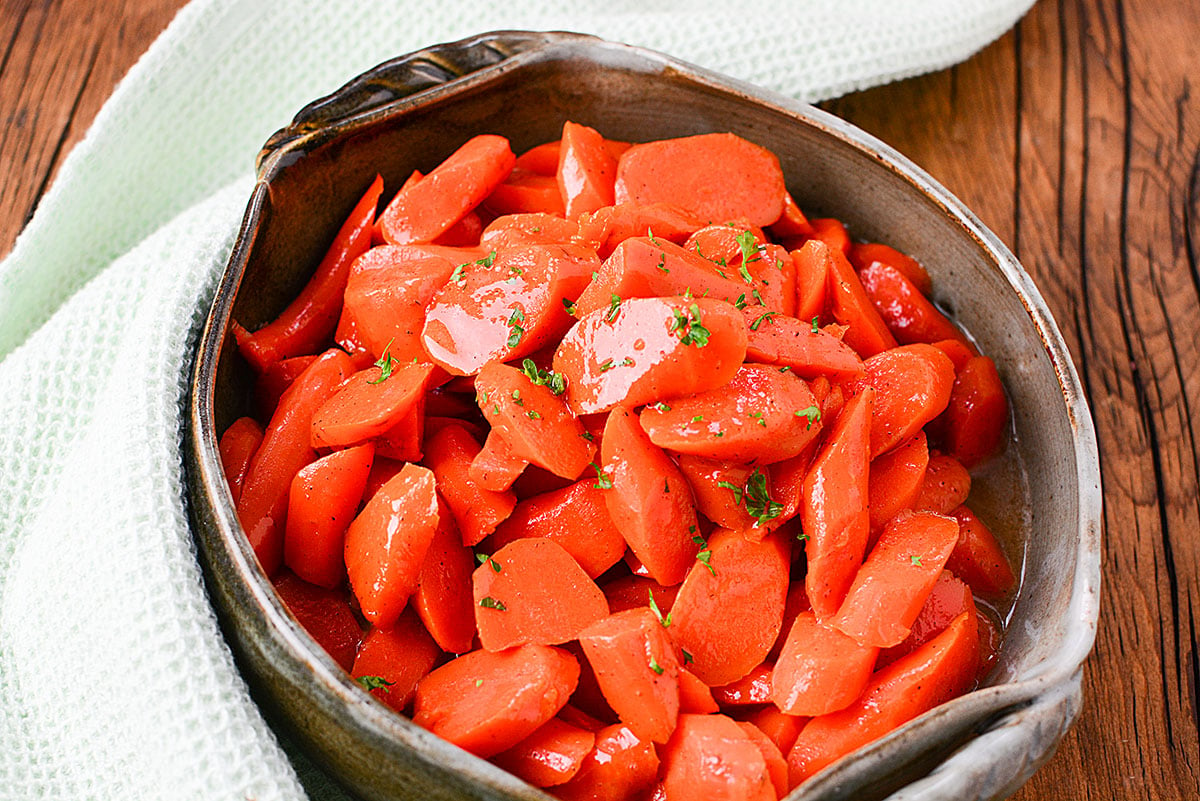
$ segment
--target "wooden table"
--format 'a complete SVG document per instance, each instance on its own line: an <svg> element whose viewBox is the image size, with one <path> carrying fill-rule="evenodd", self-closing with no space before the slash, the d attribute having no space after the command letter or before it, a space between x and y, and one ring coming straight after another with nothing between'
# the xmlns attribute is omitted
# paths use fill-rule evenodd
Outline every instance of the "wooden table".
<svg viewBox="0 0 1200 801"><path fill-rule="evenodd" d="M1102 616L1096 647L1085 672L1085 710L1053 760L1015 797L1023 801L1200 798L1200 656L1197 645L1200 609L1200 420L1190 409L1200 403L1200 98L1193 99L1191 81L1200 78L1200 5L1193 0L1041 0L1015 30L959 67L832 101L825 106L899 148L957 194L1010 246L1037 281L1076 359L1098 428L1104 483L1106 535ZM102 13L86 0L0 0L0 253L8 251L69 149L81 137L114 85L169 21L183 0L108 0Z"/></svg>

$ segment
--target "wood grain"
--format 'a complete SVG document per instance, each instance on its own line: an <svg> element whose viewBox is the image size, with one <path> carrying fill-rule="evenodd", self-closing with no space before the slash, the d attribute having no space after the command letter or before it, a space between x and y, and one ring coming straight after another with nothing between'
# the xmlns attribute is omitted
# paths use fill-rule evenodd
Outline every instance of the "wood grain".
<svg viewBox="0 0 1200 801"><path fill-rule="evenodd" d="M891 143L962 198L1014 251L1034 277L1063 331L1085 384L1098 430L1104 479L1106 534L1102 618L1096 648L1085 670L1085 710L1055 757L1015 797L1021 801L1092 799L1194 799L1200 796L1200 659L1197 644L1200 578L1200 430L1200 327L1200 107L1193 95L1200 12L1195 0L1040 0L1014 31L956 68L838 99L825 106ZM113 87L183 3L179 0L0 0L0 253L7 252L71 146L80 138Z"/></svg>

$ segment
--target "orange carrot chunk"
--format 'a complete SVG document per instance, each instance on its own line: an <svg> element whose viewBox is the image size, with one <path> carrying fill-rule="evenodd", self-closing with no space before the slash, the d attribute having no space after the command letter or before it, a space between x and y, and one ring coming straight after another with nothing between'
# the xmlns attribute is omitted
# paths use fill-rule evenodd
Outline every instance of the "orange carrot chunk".
<svg viewBox="0 0 1200 801"><path fill-rule="evenodd" d="M897 347L868 358L864 363L867 375L865 379L876 391L871 430L871 458L875 457L910 439L925 425L947 408L954 380L953 365L945 354L930 345L918 344Z"/></svg>
<svg viewBox="0 0 1200 801"><path fill-rule="evenodd" d="M946 412L938 422L944 435L944 449L969 468L989 458L1002 448L1008 424L1008 404L995 364L988 356L978 356L969 360L959 371L954 381Z"/></svg>
<svg viewBox="0 0 1200 801"><path fill-rule="evenodd" d="M840 249L810 243L804 247L815 247L820 258L825 260L827 280L827 301L833 318L839 323L848 327L844 340L864 358L869 357L895 347L896 341L867 295L858 277Z"/></svg>
<svg viewBox="0 0 1200 801"><path fill-rule="evenodd" d="M951 455L935 452L931 452L919 493L913 508L917 511L927 511L944 515L949 514L967 500L971 486L971 476L965 467Z"/></svg>
<svg viewBox="0 0 1200 801"><path fill-rule="evenodd" d="M726 801L775 801L777 795L766 760L759 746L735 721L723 715L688 715L681 716L674 736L663 751L665 801L686 801L699 798Z"/></svg>
<svg viewBox="0 0 1200 801"><path fill-rule="evenodd" d="M470 466L480 451L480 445L463 425L456 423L444 426L429 437L425 445L425 462L436 476L439 490L449 506L462 536L464 545L472 546L484 539L510 514L516 503L516 497L511 491L493 492L478 485L469 475Z"/></svg>
<svg viewBox="0 0 1200 801"><path fill-rule="evenodd" d="M616 176L617 160L608 149L602 136L593 128L569 122L564 123L559 160L556 173L558 186L567 218L574 219L584 212L593 212L600 208L613 205L613 188Z"/></svg>
<svg viewBox="0 0 1200 801"><path fill-rule="evenodd" d="M685 668L680 668L679 673L679 692L680 696L679 707L680 713L687 713L706 714L718 712L720 708L713 696L712 690L706 684Z"/></svg>
<svg viewBox="0 0 1200 801"><path fill-rule="evenodd" d="M885 647L897 645L905 639L958 540L958 523L954 519L931 514L906 511L900 513L888 523L875 547L859 570L839 610L829 623L862 645Z"/></svg>
<svg viewBox="0 0 1200 801"><path fill-rule="evenodd" d="M680 706L679 667L675 646L662 621L648 608L627 610L601 619L580 633L579 640L607 701L623 722L639 736L660 743L666 743L674 730Z"/></svg>
<svg viewBox="0 0 1200 801"><path fill-rule="evenodd" d="M571 655L560 649L539 645L525 645L499 652L473 651L440 667L421 680L417 687L413 720L418 725L480 757L489 757L515 746L556 715L569 699L579 680L579 665Z"/></svg>
<svg viewBox="0 0 1200 801"><path fill-rule="evenodd" d="M910 653L945 630L956 617L965 612L976 613L976 608L970 587L948 570L943 570L930 592L911 628L910 634L900 644L881 650L877 662L877 668L881 668Z"/></svg>
<svg viewBox="0 0 1200 801"><path fill-rule="evenodd" d="M752 723L744 721L737 721L738 725L752 742L758 747L766 763L769 774L777 796L781 798L788 792L788 768L786 760L777 745L763 732Z"/></svg>
<svg viewBox="0 0 1200 801"><path fill-rule="evenodd" d="M698 511L721 527L744 531L753 527L759 520L747 511L744 501L747 483L756 470L748 465L691 454L680 454L678 465L691 487ZM764 523L770 519L772 508L763 508ZM769 479L763 478L763 486L769 498L770 494ZM763 527L760 531L765 534L767 529Z"/></svg>
<svg viewBox="0 0 1200 801"><path fill-rule="evenodd" d="M425 363L398 363L386 352L378 365L355 373L314 413L312 420L312 443L314 448L334 448L355 445L386 434L408 416L419 417L417 405L422 401L434 369L433 365Z"/></svg>
<svg viewBox="0 0 1200 801"><path fill-rule="evenodd" d="M221 436L218 449L223 471L235 505L239 500L243 483L253 457L263 439L263 429L252 417L243 417L234 421Z"/></svg>
<svg viewBox="0 0 1200 801"><path fill-rule="evenodd" d="M757 728L770 738L782 754L787 754L790 750L803 726L808 722L809 718L801 716L789 715L781 711L772 703L753 713L747 718L747 722L754 724Z"/></svg>
<svg viewBox="0 0 1200 801"><path fill-rule="evenodd" d="M329 454L301 469L293 480L290 490L284 545L284 563L305 581L333 589L345 580L344 541L345 533L359 507L373 461L374 445L368 443Z"/></svg>
<svg viewBox="0 0 1200 801"><path fill-rule="evenodd" d="M471 583L475 562L471 550L464 546L453 516L446 502L438 496L438 524L418 576L418 585L412 600L416 610L431 635L443 651L460 655L470 650L475 636L474 616L471 598Z"/></svg>
<svg viewBox="0 0 1200 801"><path fill-rule="evenodd" d="M802 612L795 618L774 668L770 682L771 699L782 712L792 715L811 716L826 714L846 707L860 695L871 676L879 649L872 646L863 646L838 630L820 623L812 612Z"/></svg>
<svg viewBox="0 0 1200 801"><path fill-rule="evenodd" d="M392 626L386 629L372 628L365 637L358 651L351 674L370 693L396 711L403 713L410 707L418 682L432 670L442 652L411 610L406 610Z"/></svg>
<svg viewBox="0 0 1200 801"><path fill-rule="evenodd" d="M728 684L743 677L763 661L779 634L786 598L790 557L788 543L777 532L758 542L750 542L734 531L718 530L703 544L673 605L671 635L690 656L689 670L711 687Z"/></svg>
<svg viewBox="0 0 1200 801"><path fill-rule="evenodd" d="M848 256L855 269L860 272L874 265L885 265L899 272L924 296L929 297L932 289L932 282L928 273L917 260L887 245L876 243L857 243L850 246Z"/></svg>
<svg viewBox="0 0 1200 801"><path fill-rule="evenodd" d="M959 522L960 530L958 539L946 567L969 584L971 589L983 596L996 597L1002 596L1012 588L1016 580L1008 560L994 534L969 508L963 504L949 513Z"/></svg>
<svg viewBox="0 0 1200 801"><path fill-rule="evenodd" d="M876 535L899 511L914 508L920 495L930 457L924 432L918 432L912 439L871 461L869 479L869 509L871 532Z"/></svg>
<svg viewBox="0 0 1200 801"><path fill-rule="evenodd" d="M473 459L468 469L469 478L483 489L494 492L503 492L511 488L529 464L528 461L515 455L506 439L493 429L489 431L482 449Z"/></svg>
<svg viewBox="0 0 1200 801"><path fill-rule="evenodd" d="M514 169L507 179L496 187L494 191L484 199L483 206L494 215L541 213L563 216L565 211L558 182L553 175L544 175L520 169Z"/></svg>
<svg viewBox="0 0 1200 801"><path fill-rule="evenodd" d="M885 264L875 263L861 270L858 274L867 295L894 336L901 344L922 343L932 343L944 340L957 340L969 348L973 347L963 333L952 323L899 271Z"/></svg>
<svg viewBox="0 0 1200 801"><path fill-rule="evenodd" d="M763 662L741 678L727 684L711 688L713 697L723 707L755 705L769 703L771 699L771 677L775 666L769 662Z"/></svg>
<svg viewBox="0 0 1200 801"><path fill-rule="evenodd" d="M583 213L579 219L579 239L594 247L601 258L606 259L622 242L633 237L645 236L682 245L691 233L705 224L704 220L684 208L668 203L657 203L645 204L624 203L602 208L591 214Z"/></svg>
<svg viewBox="0 0 1200 801"><path fill-rule="evenodd" d="M493 763L536 787L546 788L562 784L568 781L578 773L597 740L594 733L570 724L558 718L552 718L512 748L491 757Z"/></svg>
<svg viewBox="0 0 1200 801"><path fill-rule="evenodd" d="M542 213L517 213L498 217L485 228L480 237L480 247L485 250L499 250L503 248L534 244L569 244L578 237L579 227L576 222L566 220L557 215Z"/></svg>
<svg viewBox="0 0 1200 801"><path fill-rule="evenodd" d="M786 366L789 371L802 378L812 379L822 375L834 380L864 376L863 360L853 350L835 335L824 329L813 330L811 322L804 322L793 317L770 315L764 307L747 305L742 311L748 326L747 360Z"/></svg>
<svg viewBox="0 0 1200 801"><path fill-rule="evenodd" d="M283 569L274 580L273 585L285 607L316 642L344 669L350 671L362 637L360 625L351 607L348 593L342 589L326 589L302 580L289 571Z"/></svg>
<svg viewBox="0 0 1200 801"><path fill-rule="evenodd" d="M615 724L596 731L594 749L584 760L579 770L571 780L549 791L563 801L627 801L643 797L652 787L657 779L659 759L653 743L636 735L627 725Z"/></svg>
<svg viewBox="0 0 1200 801"><path fill-rule="evenodd" d="M409 463L373 496L350 525L345 537L345 560L350 583L364 616L377 627L387 628L397 619L415 590L425 556L437 528L439 515L434 474L426 468Z"/></svg>
<svg viewBox="0 0 1200 801"><path fill-rule="evenodd" d="M507 545L483 561L473 574L473 596L475 604L475 619L481 643L486 650L497 651L523 644L553 645L576 639L582 630L608 614L607 602L602 592L563 547L547 538L520 539Z"/></svg>

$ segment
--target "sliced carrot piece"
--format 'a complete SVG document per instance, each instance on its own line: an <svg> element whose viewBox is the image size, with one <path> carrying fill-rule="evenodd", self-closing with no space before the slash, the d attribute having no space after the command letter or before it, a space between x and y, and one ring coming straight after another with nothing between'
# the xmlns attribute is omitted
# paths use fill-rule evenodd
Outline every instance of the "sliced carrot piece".
<svg viewBox="0 0 1200 801"><path fill-rule="evenodd" d="M764 704L771 702L771 677L775 666L770 662L763 662L755 667L743 677L727 684L712 688L713 698L724 707Z"/></svg>
<svg viewBox="0 0 1200 801"><path fill-rule="evenodd" d="M469 475L470 465L480 451L480 446L464 426L456 423L445 426L428 437L425 444L425 462L437 478L437 486L450 508L463 538L463 545L473 546L493 531L509 515L516 504L516 496L511 492L492 492L478 485Z"/></svg>
<svg viewBox="0 0 1200 801"><path fill-rule="evenodd" d="M380 227L384 237L390 243L429 242L445 232L494 191L511 174L515 160L506 138L494 135L479 135L470 139L427 175L398 193L388 204L380 218Z"/></svg>
<svg viewBox="0 0 1200 801"><path fill-rule="evenodd" d="M925 434L919 430L915 437L871 461L869 479L869 510L871 531L876 533L901 510L914 508L920 495L930 457Z"/></svg>
<svg viewBox="0 0 1200 801"><path fill-rule="evenodd" d="M1003 386L994 362L987 356L979 356L971 359L959 370L953 384L945 414L937 421L943 433L944 449L969 469L992 456L1003 447L1008 424L1008 405Z"/></svg>
<svg viewBox="0 0 1200 801"><path fill-rule="evenodd" d="M785 192L784 199L784 207L780 217L768 227L772 238L781 239L810 235L813 230L806 216L800 209L789 192Z"/></svg>
<svg viewBox="0 0 1200 801"><path fill-rule="evenodd" d="M314 355L305 355L280 360L272 363L255 378L253 392L255 413L260 420L270 420L284 393L299 376L318 357Z"/></svg>
<svg viewBox="0 0 1200 801"><path fill-rule="evenodd" d="M831 247L825 247L824 255L827 278L827 303L831 314L837 322L847 327L844 340L864 358L893 348L898 344L867 295L857 275L841 251Z"/></svg>
<svg viewBox="0 0 1200 801"><path fill-rule="evenodd" d="M1005 595L1017 582L1006 556L994 534L967 506L961 505L949 513L959 522L960 530L959 536L946 567L969 584L971 589L983 596L997 597Z"/></svg>
<svg viewBox="0 0 1200 801"><path fill-rule="evenodd" d="M609 603L610 613L614 614L629 609L649 606L652 597L661 614L665 615L669 613L679 589L679 585L665 586L645 576L632 575L621 577L605 583L602 588Z"/></svg>
<svg viewBox="0 0 1200 801"><path fill-rule="evenodd" d="M499 652L473 651L437 668L417 685L413 722L452 743L478 756L489 757L515 746L556 715L569 699L579 680L579 665L571 655L560 649L539 645L525 645Z"/></svg>
<svg viewBox="0 0 1200 801"><path fill-rule="evenodd" d="M710 686L726 685L744 676L763 661L779 634L788 586L789 544L776 533L756 543L744 539L737 531L717 530L699 553L673 605L671 633L675 641L693 657L689 669Z"/></svg>
<svg viewBox="0 0 1200 801"><path fill-rule="evenodd" d="M930 345L917 344L897 347L868 358L864 363L867 375L865 379L876 391L871 430L871 458L875 457L910 439L926 424L938 416L948 405L954 380L953 365L945 354Z"/></svg>
<svg viewBox="0 0 1200 801"><path fill-rule="evenodd" d="M892 647L905 639L958 540L958 524L954 519L932 514L903 511L889 522L856 576L840 609L829 623L864 646Z"/></svg>
<svg viewBox="0 0 1200 801"><path fill-rule="evenodd" d="M424 437L426 401L429 394L422 392L412 402L411 409L374 440L377 455L402 461L419 462L423 457L423 443ZM442 372L437 368L430 366L435 373Z"/></svg>
<svg viewBox="0 0 1200 801"><path fill-rule="evenodd" d="M484 489L495 492L503 492L509 489L529 464L527 460L516 456L507 440L493 428L488 433L482 449L472 461L467 473L473 481Z"/></svg>
<svg viewBox="0 0 1200 801"><path fill-rule="evenodd" d="M645 565L652 579L664 585L678 584L687 574L697 550L692 538L697 529L696 515L687 481L671 459L650 441L632 413L623 407L609 413L602 444L603 469L596 482L606 491L605 499L610 516L633 552Z"/></svg>
<svg viewBox="0 0 1200 801"><path fill-rule="evenodd" d="M781 711L772 703L751 714L746 720L754 725L768 737L783 754L787 754L790 750L803 726L808 722L809 718L801 716L789 715Z"/></svg>
<svg viewBox="0 0 1200 801"><path fill-rule="evenodd" d="M274 580L273 586L283 604L315 641L345 670L351 670L362 635L360 625L350 605L348 593L341 589L330 590L308 583L284 569Z"/></svg>
<svg viewBox="0 0 1200 801"><path fill-rule="evenodd" d="M597 731L594 750L586 757L580 769L570 781L554 788L551 793L564 801L626 801L643 797L654 785L658 775L659 759L653 744L644 738L639 738L627 725L616 724Z"/></svg>
<svg viewBox="0 0 1200 801"><path fill-rule="evenodd" d="M594 733L570 724L557 718L552 718L512 748L491 757L493 763L536 787L544 788L563 784L575 776L581 768L585 759L595 745L596 737Z"/></svg>
<svg viewBox="0 0 1200 801"><path fill-rule="evenodd" d="M910 653L945 630L956 617L965 612L976 613L976 608L970 587L948 570L942 570L912 625L909 635L900 644L880 650L877 667L881 668Z"/></svg>
<svg viewBox="0 0 1200 801"><path fill-rule="evenodd" d="M868 491L869 443L874 391L868 388L850 400L830 430L803 483L801 513L808 563L806 586L809 599L818 619L826 619L836 612L851 584L864 555L869 534Z"/></svg>
<svg viewBox="0 0 1200 801"><path fill-rule="evenodd" d="M669 202L686 208L705 220L720 221L744 218L754 225L762 226L775 222L781 216L786 192L782 171L776 156L764 148L734 134L714 133L634 145L621 156L618 166L615 193L617 202Z"/></svg>
<svg viewBox="0 0 1200 801"><path fill-rule="evenodd" d="M489 539L490 548L499 549L519 539L541 537L557 541L578 563L591 579L595 579L619 561L625 552L625 541L609 515L605 499L606 491L596 487L596 478L586 478L562 489L534 496L518 503L509 517L499 525ZM647 601L644 592L641 601L644 606Z"/></svg>
<svg viewBox="0 0 1200 801"><path fill-rule="evenodd" d="M786 366L789 371L802 378L811 379L824 375L834 380L864 376L863 362L856 352L836 336L824 329L813 330L811 322L803 322L792 317L770 315L763 306L747 306L741 310L748 326L747 360Z"/></svg>
<svg viewBox="0 0 1200 801"><path fill-rule="evenodd" d="M718 388L673 401L668 408L649 406L640 413L641 424L656 445L677 452L707 455L715 458L751 464L768 464L796 456L820 433L820 416L812 393L801 379L770 366L746 364L742 366L728 383Z"/></svg>
<svg viewBox="0 0 1200 801"><path fill-rule="evenodd" d="M591 214L582 214L579 219L579 235L581 240L594 246L599 256L606 259L619 244L632 237L646 236L682 245L692 232L704 225L705 221L688 210L669 203L636 204L632 203L623 203L610 207L602 208Z"/></svg>
<svg viewBox="0 0 1200 801"><path fill-rule="evenodd" d="M638 298L621 301L614 311L598 310L582 318L563 338L554 355L554 370L567 378L566 399L572 410L578 415L609 411L619 404L634 406L677 398L724 385L735 375L745 356L746 326L739 311L727 302L703 299Z"/></svg>
<svg viewBox="0 0 1200 801"><path fill-rule="evenodd" d="M966 690L974 679L979 649L976 619L965 613L959 617L940 635L912 653L876 673L859 699L843 710L812 719L803 729L788 756L790 783L795 786L844 756L881 737L903 724Z"/></svg>
<svg viewBox="0 0 1200 801"><path fill-rule="evenodd" d="M860 272L874 265L885 265L899 272L914 286L921 295L928 297L932 290L932 281L927 271L917 260L887 245L879 243L854 243L850 248L848 256L855 269Z"/></svg>
<svg viewBox="0 0 1200 801"><path fill-rule="evenodd" d="M679 713L685 713L706 714L718 712L720 708L717 703L710 688L686 668L680 668L679 673L679 692L680 696Z"/></svg>
<svg viewBox="0 0 1200 801"><path fill-rule="evenodd" d="M819 321L820 316L825 312L830 258L828 247L821 242L814 240L791 252L796 274L796 317L803 322Z"/></svg>
<svg viewBox="0 0 1200 801"><path fill-rule="evenodd" d="M595 733L605 728L606 724L575 706L568 704L558 713L558 719L573 726Z"/></svg>
<svg viewBox="0 0 1200 801"><path fill-rule="evenodd" d="M763 732L752 723L743 721L737 721L738 725L748 737L759 749L764 759L777 796L781 798L786 795L788 788L788 768L786 760L777 745Z"/></svg>
<svg viewBox="0 0 1200 801"><path fill-rule="evenodd" d="M733 720L723 715L689 715L681 715L674 737L662 751L665 801L682 801L695 798L747 801L774 801L777 797L770 771L759 745Z"/></svg>
<svg viewBox="0 0 1200 801"><path fill-rule="evenodd" d="M345 533L361 502L373 460L374 446L368 443L328 454L298 471L290 487L284 546L284 562L299 577L314 584L332 589L342 584L346 576L344 557Z"/></svg>
<svg viewBox="0 0 1200 801"><path fill-rule="evenodd" d="M850 252L852 243L847 229L839 220L831 218L816 218L809 220L810 233L806 235L821 241L831 249L846 255Z"/></svg>
<svg viewBox="0 0 1200 801"><path fill-rule="evenodd" d="M463 545L461 536L448 505L440 496L438 502L438 524L427 551L418 576L417 588L413 597L413 606L430 634L443 651L460 655L470 650L475 636L474 613L471 598L472 578L475 562L471 550Z"/></svg>
<svg viewBox="0 0 1200 801"><path fill-rule="evenodd" d="M607 603L602 592L560 544L546 538L519 539L503 547L482 563L473 573L473 593L476 625L482 646L490 652L523 644L555 645L577 638L582 630L609 614Z"/></svg>
<svg viewBox="0 0 1200 801"><path fill-rule="evenodd" d="M387 352L381 362L386 368L375 366L354 373L312 416L312 444L314 448L344 447L361 443L385 434L407 416L414 415L417 405L423 398L434 369L433 365L425 363L396 363Z"/></svg>
<svg viewBox="0 0 1200 801"><path fill-rule="evenodd" d="M796 618L802 613L811 611L811 605L808 599L803 577L792 581L789 585L780 634L767 659L776 663Z"/></svg>
<svg viewBox="0 0 1200 801"><path fill-rule="evenodd" d="M613 205L613 186L616 178L617 158L612 155L601 135L594 129L568 121L563 125L562 143L557 171L557 182L567 218L574 219L582 213L595 211L600 208Z"/></svg>
<svg viewBox="0 0 1200 801"><path fill-rule="evenodd" d="M849 706L861 693L870 679L879 651L877 647L860 645L855 640L838 630L820 623L813 612L803 612L795 618L770 679L770 698L781 711L790 715L811 716L826 714Z"/></svg>
<svg viewBox="0 0 1200 801"><path fill-rule="evenodd" d="M971 476L965 467L951 455L935 452L931 452L918 496L913 508L917 511L927 511L944 515L949 514L965 502L970 492L971 484Z"/></svg>
<svg viewBox="0 0 1200 801"><path fill-rule="evenodd" d="M480 239L481 247L491 250L534 244L568 244L576 240L579 234L579 227L577 223L552 214L544 213L519 213L497 217L482 233Z"/></svg>
<svg viewBox="0 0 1200 801"><path fill-rule="evenodd" d="M552 175L548 176L522 170L514 169L508 178L495 189L483 202L483 206L497 216L515 214L542 213L565 216L565 210L557 179Z"/></svg>
<svg viewBox="0 0 1200 801"><path fill-rule="evenodd" d="M552 176L556 174L562 144L561 140L553 140L529 149L516 157L514 167L541 175Z"/></svg>
<svg viewBox="0 0 1200 801"><path fill-rule="evenodd" d="M660 743L666 743L674 730L680 705L679 666L674 643L661 622L650 609L640 608L609 615L579 633L579 640L607 701L623 722L639 736Z"/></svg>
<svg viewBox="0 0 1200 801"><path fill-rule="evenodd" d="M441 654L441 650L411 610L406 610L392 626L386 629L372 628L363 639L350 674L374 696L397 712L404 713L410 707L415 694L417 683L432 670Z"/></svg>
<svg viewBox="0 0 1200 801"><path fill-rule="evenodd" d="M678 460L679 469L687 479L694 496L697 510L720 527L746 531L759 521L748 512L743 501L747 481L756 470L748 465L691 454L681 454ZM769 479L765 486L770 497Z"/></svg>
<svg viewBox="0 0 1200 801"><path fill-rule="evenodd" d="M865 291L893 335L901 344L932 343L944 340L957 340L967 347L973 347L963 333L948 319L899 271L885 264L876 263L864 268L858 275Z"/></svg>
<svg viewBox="0 0 1200 801"><path fill-rule="evenodd" d="M972 347L957 339L947 339L930 343L947 355L953 363L956 374L964 367L969 360L977 354Z"/></svg>
<svg viewBox="0 0 1200 801"><path fill-rule="evenodd" d="M246 475L254 455L262 441L263 435L263 428L252 417L243 417L234 421L221 436L218 449L223 471L235 505L237 504Z"/></svg>

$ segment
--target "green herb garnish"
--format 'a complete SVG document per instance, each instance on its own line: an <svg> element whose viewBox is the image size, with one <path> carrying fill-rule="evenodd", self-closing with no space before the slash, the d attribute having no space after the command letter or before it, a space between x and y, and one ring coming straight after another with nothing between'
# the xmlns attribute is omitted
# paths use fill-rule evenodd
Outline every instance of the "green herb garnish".
<svg viewBox="0 0 1200 801"><path fill-rule="evenodd" d="M500 611L506 611L506 606L500 601L489 596L486 596L479 601L479 607L494 609Z"/></svg>

